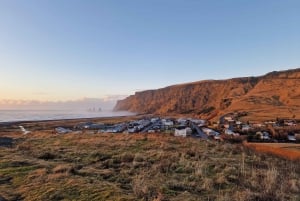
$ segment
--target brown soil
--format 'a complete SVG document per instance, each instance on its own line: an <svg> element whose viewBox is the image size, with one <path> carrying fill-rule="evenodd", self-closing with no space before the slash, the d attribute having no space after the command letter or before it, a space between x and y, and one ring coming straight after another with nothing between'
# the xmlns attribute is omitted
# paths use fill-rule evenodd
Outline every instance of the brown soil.
<svg viewBox="0 0 300 201"><path fill-rule="evenodd" d="M245 146L249 148L253 149L258 152L273 154L290 160L300 160L300 144L284 143L244 143Z"/></svg>

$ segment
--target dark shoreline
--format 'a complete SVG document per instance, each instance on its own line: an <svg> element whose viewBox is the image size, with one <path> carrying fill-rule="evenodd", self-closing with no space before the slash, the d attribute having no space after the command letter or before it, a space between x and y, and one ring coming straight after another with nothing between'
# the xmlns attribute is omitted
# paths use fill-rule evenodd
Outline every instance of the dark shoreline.
<svg viewBox="0 0 300 201"><path fill-rule="evenodd" d="M0 121L0 126L1 126L24 123L41 123L46 122L63 121L90 120L106 118L121 118L139 115L138 113L134 113L126 111L120 111L106 110L102 113L98 115L92 116L94 115L87 115L85 118L85 115L81 116L78 112L78 115L73 116L69 116L63 117L64 116L58 117L52 116L47 117L47 116L36 119L25 119L27 118L21 119L15 119L17 120L12 119L8 120L4 120L4 119ZM30 111L62 111L60 110L27 110ZM28 111L26 110L1 110L0 108L0 112L3 111ZM64 110L67 111L72 111L70 110Z"/></svg>
<svg viewBox="0 0 300 201"><path fill-rule="evenodd" d="M132 115L130 116L118 116L102 117L94 117L80 118L76 118L60 119L56 119L40 120L26 120L14 121L0 122L0 125L8 125L12 124L27 123L38 123L49 122L60 121L64 121L81 120L89 120L93 119L110 118L121 118L135 116L137 115Z"/></svg>
<svg viewBox="0 0 300 201"><path fill-rule="evenodd" d="M26 120L8 121L4 121L0 122L0 126L3 125L7 125L21 123L32 123L47 122L60 121L64 121L81 120L101 119L104 118L117 118L132 117L142 115L140 114L133 114L131 115L126 115L106 116L94 117L90 117L66 118L50 119L32 120Z"/></svg>
<svg viewBox="0 0 300 201"><path fill-rule="evenodd" d="M28 127L40 127L40 126L44 127L51 128L59 126L64 126L69 127L72 125L82 122L99 122L103 121L107 122L114 121L118 121L139 118L140 116L141 115L137 114L136 115L122 116L99 117L83 118L77 118L61 119L41 120L32 120L16 121L4 122L0 122L0 131L4 131L8 129L16 129L16 127L20 125L24 125Z"/></svg>

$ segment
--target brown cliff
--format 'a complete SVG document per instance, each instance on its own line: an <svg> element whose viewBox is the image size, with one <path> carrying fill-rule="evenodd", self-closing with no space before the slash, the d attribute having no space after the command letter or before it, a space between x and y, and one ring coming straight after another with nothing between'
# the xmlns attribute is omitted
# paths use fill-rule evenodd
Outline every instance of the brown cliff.
<svg viewBox="0 0 300 201"><path fill-rule="evenodd" d="M230 112L239 111L247 112L250 119L256 118L263 119L273 119L277 117L294 118L300 118L300 68L297 69L277 72L272 72L260 77L254 77L236 78L225 80L210 80L190 83L171 86L161 89L136 92L135 94L117 102L114 110L126 110L139 113L147 113L167 115L176 114L184 114L193 115L205 118L222 115Z"/></svg>

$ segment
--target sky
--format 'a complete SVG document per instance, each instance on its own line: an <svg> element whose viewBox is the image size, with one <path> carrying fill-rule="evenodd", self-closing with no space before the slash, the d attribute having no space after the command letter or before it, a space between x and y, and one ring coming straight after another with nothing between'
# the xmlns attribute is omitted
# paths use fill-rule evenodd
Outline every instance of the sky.
<svg viewBox="0 0 300 201"><path fill-rule="evenodd" d="M271 71L298 68L300 63L300 0L180 0L22 0L0 0L0 105L9 102L16 104L20 101L67 101L93 98L102 99L118 99L142 90L161 88L170 85L209 79L223 79L235 77L261 75Z"/></svg>

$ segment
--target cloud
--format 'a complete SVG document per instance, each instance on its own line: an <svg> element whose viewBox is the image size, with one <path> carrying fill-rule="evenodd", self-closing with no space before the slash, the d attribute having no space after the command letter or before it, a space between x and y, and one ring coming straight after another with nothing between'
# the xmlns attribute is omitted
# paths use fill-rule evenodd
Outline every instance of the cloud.
<svg viewBox="0 0 300 201"><path fill-rule="evenodd" d="M48 93L44 92L35 92L33 93L32 94L32 95L43 96L48 95Z"/></svg>
<svg viewBox="0 0 300 201"><path fill-rule="evenodd" d="M60 101L49 101L27 100L18 100L4 99L0 100L0 109L56 109L61 110L59 109L64 109L68 110L69 109L86 110L90 108L112 109L116 103L116 101L125 97L127 97L124 95L108 95L102 98L90 98L86 97L81 99L76 100Z"/></svg>
<svg viewBox="0 0 300 201"><path fill-rule="evenodd" d="M103 100L108 101L114 101L126 98L128 95L108 95L104 97Z"/></svg>

